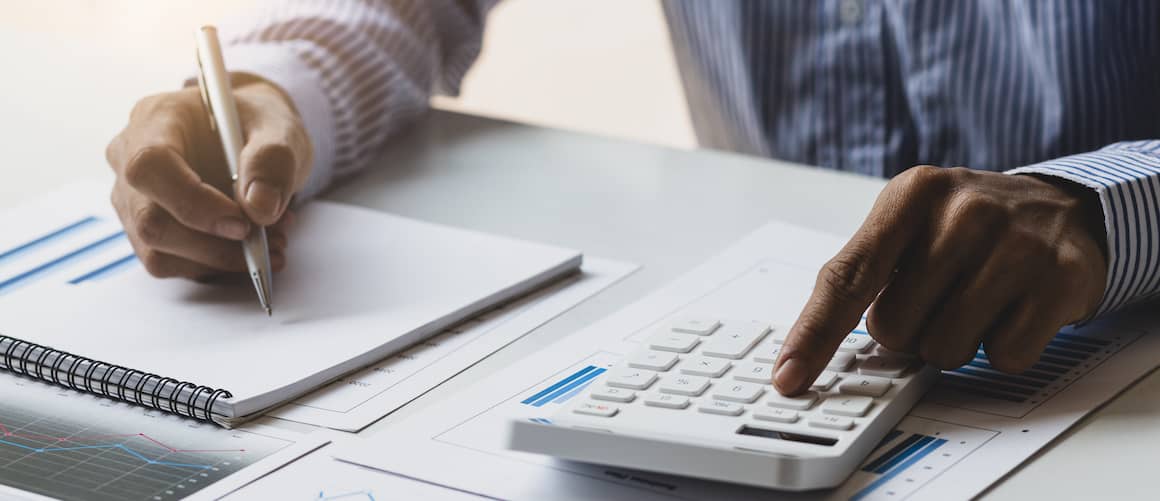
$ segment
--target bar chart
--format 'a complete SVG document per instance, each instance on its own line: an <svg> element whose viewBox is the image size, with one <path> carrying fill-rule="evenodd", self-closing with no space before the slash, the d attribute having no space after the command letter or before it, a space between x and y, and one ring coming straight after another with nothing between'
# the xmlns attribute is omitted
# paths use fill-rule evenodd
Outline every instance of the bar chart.
<svg viewBox="0 0 1160 501"><path fill-rule="evenodd" d="M38 228L27 225L10 231L0 243L0 294L6 294L37 283L65 283L73 285L105 279L133 266L137 261L117 219L103 215L74 215L62 220L47 222Z"/></svg>
<svg viewBox="0 0 1160 501"><path fill-rule="evenodd" d="M916 417L907 417L900 422L898 427L885 437L858 470L840 489L838 497L854 500L889 499L904 499L994 437L999 432L963 426Z"/></svg>
<svg viewBox="0 0 1160 501"><path fill-rule="evenodd" d="M984 350L980 349L969 363L953 371L945 371L937 387L928 394L928 401L944 405L1015 418L1021 418L1139 337L1140 333L1121 329L1103 335L1098 329L1085 329L1081 332L1069 327L1058 333L1045 349L1038 362L1030 369L1020 374L1005 374L993 368Z"/></svg>

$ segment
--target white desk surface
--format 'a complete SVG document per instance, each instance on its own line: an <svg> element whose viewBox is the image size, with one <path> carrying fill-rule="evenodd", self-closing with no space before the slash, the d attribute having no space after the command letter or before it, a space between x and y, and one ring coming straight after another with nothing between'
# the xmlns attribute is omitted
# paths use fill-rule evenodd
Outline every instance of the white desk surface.
<svg viewBox="0 0 1160 501"><path fill-rule="evenodd" d="M391 142L389 152L356 182L337 186L326 197L418 218L583 249L587 254L642 263L640 272L548 324L362 433L371 434L450 395L465 385L609 313L674 278L765 221L775 219L841 234L855 230L884 181L721 153L681 151L437 111L425 121ZM135 99L148 93L171 89L182 80L190 65L135 59L132 48L110 48L79 40L41 40L29 34L0 31L0 46L23 48L0 53L0 111L0 210L72 180L108 176L103 153L105 143L124 123ZM1160 444L1160 375L1153 373L1088 418L986 494L992 499L1143 497L1156 493L1152 478L1156 444Z"/></svg>

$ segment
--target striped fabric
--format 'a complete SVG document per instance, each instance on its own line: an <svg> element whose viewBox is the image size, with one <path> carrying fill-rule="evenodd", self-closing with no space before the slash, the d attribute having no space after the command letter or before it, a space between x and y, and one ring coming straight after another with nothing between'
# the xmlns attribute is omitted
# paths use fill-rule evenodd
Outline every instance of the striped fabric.
<svg viewBox="0 0 1160 501"><path fill-rule="evenodd" d="M1160 74L1160 2L1145 0L665 0L663 4L697 135L701 145L888 178L917 163L1058 176L1097 190L1104 209L1109 253L1109 277L1099 314L1160 293L1160 141ZM284 87L296 103L316 146L316 167L302 196L314 195L337 176L347 175L370 164L389 136L423 113L433 92L456 94L460 80L478 54L484 21L493 0L293 0L280 2L235 26L226 58L233 69L259 74Z"/></svg>

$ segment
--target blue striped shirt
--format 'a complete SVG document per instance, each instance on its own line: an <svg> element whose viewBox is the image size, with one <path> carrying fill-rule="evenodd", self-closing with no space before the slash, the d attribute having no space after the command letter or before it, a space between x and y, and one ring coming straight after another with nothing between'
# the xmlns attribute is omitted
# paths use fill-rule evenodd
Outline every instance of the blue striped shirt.
<svg viewBox="0 0 1160 501"><path fill-rule="evenodd" d="M1099 314L1160 294L1160 140L1160 32L1160 2L1141 0L963 0L666 0L663 5L700 145L888 178L917 163L1062 177L1097 191L1104 211L1109 257L1109 276ZM425 112L431 93L453 94L479 52L483 25L493 0L292 0L277 3L232 28L227 57L234 70L256 73L282 86L296 103L315 144L316 165L303 195L318 193L335 177L348 175L372 163L388 137Z"/></svg>

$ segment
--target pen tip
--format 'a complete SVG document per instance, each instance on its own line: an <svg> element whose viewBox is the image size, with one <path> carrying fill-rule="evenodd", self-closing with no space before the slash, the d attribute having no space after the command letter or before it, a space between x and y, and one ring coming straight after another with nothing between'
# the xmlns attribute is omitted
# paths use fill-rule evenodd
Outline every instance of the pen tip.
<svg viewBox="0 0 1160 501"><path fill-rule="evenodd" d="M272 317L272 308L271 308L267 306L265 309L268 316L268 317Z"/></svg>

